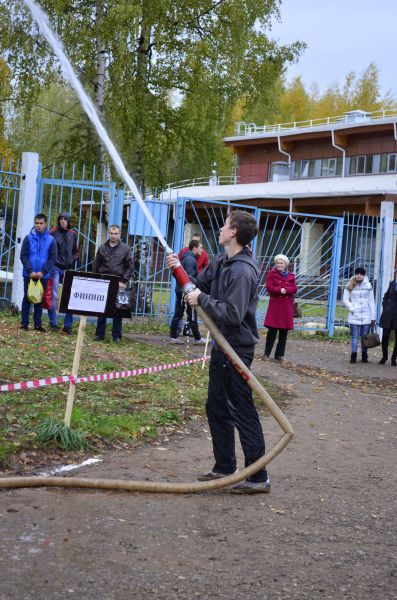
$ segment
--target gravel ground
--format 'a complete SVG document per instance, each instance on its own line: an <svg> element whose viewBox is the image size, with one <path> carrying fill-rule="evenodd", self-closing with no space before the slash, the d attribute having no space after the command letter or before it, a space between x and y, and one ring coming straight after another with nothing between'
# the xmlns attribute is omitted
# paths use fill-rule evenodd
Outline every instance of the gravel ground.
<svg viewBox="0 0 397 600"><path fill-rule="evenodd" d="M370 364L350 365L348 344L289 339L285 363L259 360L254 361L253 373L264 376L284 399L283 407L296 433L291 443L269 466L272 488L270 495L236 496L224 490L193 495L165 495L50 489L0 491L0 600L117 599L277 599L397 599L396 494L396 403L397 369L375 364L376 349ZM212 466L211 444L206 422L194 421L172 434L165 432L156 440L134 450L113 451L102 455L103 462L75 471L79 476L168 481L193 481L197 472ZM277 424L266 412L261 413L268 447L281 436ZM148 343L162 344L168 341L156 336L144 336ZM199 353L200 348L181 349L181 354Z"/></svg>

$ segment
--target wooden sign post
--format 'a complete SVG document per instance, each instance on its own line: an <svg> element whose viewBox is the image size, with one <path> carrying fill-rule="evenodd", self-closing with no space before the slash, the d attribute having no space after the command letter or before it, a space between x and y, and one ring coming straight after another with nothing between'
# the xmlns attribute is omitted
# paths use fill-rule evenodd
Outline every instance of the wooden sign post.
<svg viewBox="0 0 397 600"><path fill-rule="evenodd" d="M75 380L78 375L87 320L87 316L97 316L113 317L118 289L119 277L113 276L71 271L65 272L59 311L62 312L69 312L80 315L80 319L72 369L72 375ZM76 387L75 381L71 381L69 387L67 402L64 420L65 426L70 427Z"/></svg>

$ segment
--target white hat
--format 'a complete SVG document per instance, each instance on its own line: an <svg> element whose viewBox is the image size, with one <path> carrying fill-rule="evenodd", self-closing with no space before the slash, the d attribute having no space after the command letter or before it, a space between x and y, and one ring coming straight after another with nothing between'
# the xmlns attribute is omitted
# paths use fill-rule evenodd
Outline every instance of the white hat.
<svg viewBox="0 0 397 600"><path fill-rule="evenodd" d="M276 260L281 260L285 262L287 268L288 264L289 266L289 261L288 257L282 254L279 254L274 257L274 262L278 261Z"/></svg>

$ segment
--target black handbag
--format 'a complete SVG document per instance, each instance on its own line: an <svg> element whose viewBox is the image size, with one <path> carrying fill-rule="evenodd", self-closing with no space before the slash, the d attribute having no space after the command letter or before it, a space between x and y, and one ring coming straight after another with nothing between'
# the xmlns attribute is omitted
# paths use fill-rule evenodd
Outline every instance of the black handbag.
<svg viewBox="0 0 397 600"><path fill-rule="evenodd" d="M128 289L119 289L117 293L114 314L117 316L124 318L131 318L132 302L132 291Z"/></svg>
<svg viewBox="0 0 397 600"><path fill-rule="evenodd" d="M302 310L298 302L296 301L294 301L293 308L293 317L296 318L301 318L302 316Z"/></svg>
<svg viewBox="0 0 397 600"><path fill-rule="evenodd" d="M363 346L366 348L371 348L379 346L381 343L379 334L377 332L376 333L374 328L371 328L370 332L368 334L364 335Z"/></svg>

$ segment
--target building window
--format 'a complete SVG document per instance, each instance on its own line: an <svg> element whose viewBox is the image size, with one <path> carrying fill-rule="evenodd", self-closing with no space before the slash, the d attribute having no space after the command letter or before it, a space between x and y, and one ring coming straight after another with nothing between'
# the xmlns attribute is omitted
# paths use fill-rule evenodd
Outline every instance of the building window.
<svg viewBox="0 0 397 600"><path fill-rule="evenodd" d="M394 172L396 171L397 161L397 154L393 153L395 154L385 154L381 155L380 168L380 172Z"/></svg>
<svg viewBox="0 0 397 600"><path fill-rule="evenodd" d="M349 174L352 175L364 174L368 174L373 172L373 155L365 155L363 156L356 156L350 157Z"/></svg>
<svg viewBox="0 0 397 600"><path fill-rule="evenodd" d="M295 179L311 177L315 177L315 160L300 160L295 162L293 171Z"/></svg>
<svg viewBox="0 0 397 600"><path fill-rule="evenodd" d="M342 170L343 160L341 156L337 158L330 158L321 160L321 177L326 177L341 176Z"/></svg>

